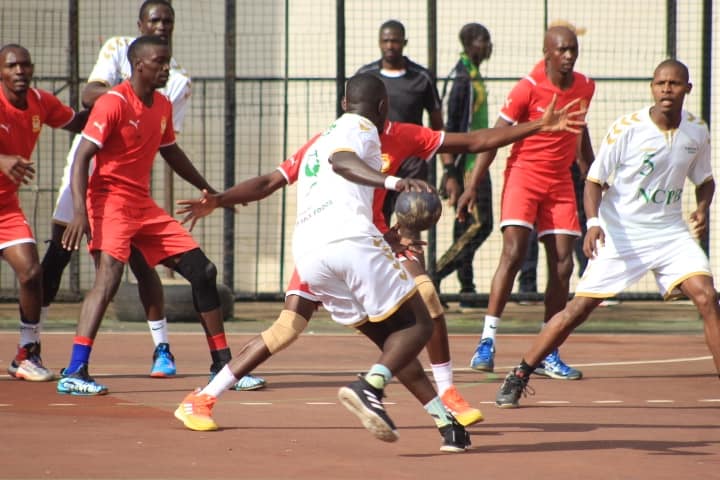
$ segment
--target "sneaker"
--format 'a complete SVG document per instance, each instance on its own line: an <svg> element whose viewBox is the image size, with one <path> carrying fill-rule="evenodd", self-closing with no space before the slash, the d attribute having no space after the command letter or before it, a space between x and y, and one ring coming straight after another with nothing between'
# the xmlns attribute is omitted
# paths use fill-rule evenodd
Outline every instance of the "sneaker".
<svg viewBox="0 0 720 480"><path fill-rule="evenodd" d="M500 408L519 408L519 400L521 396L534 395L534 390L528 386L529 377L521 377L516 374L516 370L512 370L506 377L496 395L496 406Z"/></svg>
<svg viewBox="0 0 720 480"><path fill-rule="evenodd" d="M186 396L174 412L174 416L184 424L186 428L196 431L210 431L217 430L218 426L212 418L212 409L218 398L207 394L200 394L200 388Z"/></svg>
<svg viewBox="0 0 720 480"><path fill-rule="evenodd" d="M439 428L443 441L440 450L444 452L458 453L466 451L471 445L470 437L464 426L456 421L452 421L454 422L443 427Z"/></svg>
<svg viewBox="0 0 720 480"><path fill-rule="evenodd" d="M249 391L261 389L267 387L267 382L264 378L248 374L239 379L236 383L231 386L228 390L243 391ZM208 381L212 381L215 376L224 366L224 364L217 363L213 363L210 369L211 373Z"/></svg>
<svg viewBox="0 0 720 480"><path fill-rule="evenodd" d="M571 367L566 364L560 359L558 350L556 349L547 356L535 370L534 373L554 379L567 380L578 380L582 378L582 372Z"/></svg>
<svg viewBox="0 0 720 480"><path fill-rule="evenodd" d="M480 410L472 407L470 405L460 394L457 390L455 386L452 386L446 390L441 397L441 399L446 408L462 426L467 427L483 420L483 416Z"/></svg>
<svg viewBox="0 0 720 480"><path fill-rule="evenodd" d="M64 368L61 372L61 377L58 382L57 387L57 392L61 394L69 394L81 396L85 396L104 395L108 393L108 388L101 384L95 382L93 378L88 375L88 364L82 364L81 368L72 374L67 374Z"/></svg>
<svg viewBox="0 0 720 480"><path fill-rule="evenodd" d="M383 441L392 442L398 440L399 436L394 424L387 414L382 402L383 390L377 389L362 378L346 386L341 388L338 393L338 397L341 402L349 411L357 416L361 421L364 427L369 431L377 438Z"/></svg>
<svg viewBox="0 0 720 480"><path fill-rule="evenodd" d="M249 391L261 389L266 387L267 383L264 378L248 374L239 379L235 384L230 387L230 390L241 391Z"/></svg>
<svg viewBox="0 0 720 480"><path fill-rule="evenodd" d="M42 382L54 380L55 376L53 372L43 366L40 354L40 343L30 343L18 348L17 354L10 364L7 369L8 373L13 377L29 381Z"/></svg>
<svg viewBox="0 0 720 480"><path fill-rule="evenodd" d="M173 354L170 352L169 343L161 343L156 346L153 355L153 364L151 370L150 376L156 378L162 378L171 377L176 374L176 368Z"/></svg>
<svg viewBox="0 0 720 480"><path fill-rule="evenodd" d="M489 372L494 372L494 358L495 354L494 341L492 338L484 338L478 345L470 363L470 367L475 370Z"/></svg>

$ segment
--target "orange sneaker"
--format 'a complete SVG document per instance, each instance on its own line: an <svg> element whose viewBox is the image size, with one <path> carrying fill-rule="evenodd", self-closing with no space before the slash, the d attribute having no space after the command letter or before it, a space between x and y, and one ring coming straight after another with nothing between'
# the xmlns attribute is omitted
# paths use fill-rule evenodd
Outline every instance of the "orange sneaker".
<svg viewBox="0 0 720 480"><path fill-rule="evenodd" d="M466 427L467 427L483 420L483 416L480 410L472 407L470 405L460 394L454 386L452 386L446 390L441 397L442 402L459 423Z"/></svg>
<svg viewBox="0 0 720 480"><path fill-rule="evenodd" d="M217 430L218 426L212 418L212 409L217 399L216 397L205 394L200 394L198 389L187 395L183 401L174 412L174 416L179 420L189 429L197 431L208 431Z"/></svg>

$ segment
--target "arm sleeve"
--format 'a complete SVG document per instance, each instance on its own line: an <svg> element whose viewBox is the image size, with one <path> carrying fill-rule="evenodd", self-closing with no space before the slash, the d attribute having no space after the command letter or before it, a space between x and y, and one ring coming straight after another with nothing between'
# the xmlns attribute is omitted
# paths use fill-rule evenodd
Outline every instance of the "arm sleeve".
<svg viewBox="0 0 720 480"><path fill-rule="evenodd" d="M463 133L467 131L468 121L468 113L467 109L469 104L469 83L465 77L456 77L454 81L448 98L447 111L446 131L451 132L458 132Z"/></svg>
<svg viewBox="0 0 720 480"><path fill-rule="evenodd" d="M512 124L519 122L527 115L527 111L531 96L532 86L531 82L526 79L522 79L514 87L506 99L500 111L500 117Z"/></svg>
<svg viewBox="0 0 720 480"><path fill-rule="evenodd" d="M705 130L705 134L693 163L690 168L688 174L689 179L696 185L700 185L709 179L713 177L712 169L710 137L706 127Z"/></svg>
<svg viewBox="0 0 720 480"><path fill-rule="evenodd" d="M54 128L60 128L68 124L75 117L75 111L70 107L64 104L56 97L50 93L45 91L39 91L42 104L47 114L44 123Z"/></svg>
<svg viewBox="0 0 720 480"><path fill-rule="evenodd" d="M123 58L132 39L128 37L112 37L106 41L100 51L96 62L88 78L88 83L93 82L99 82L111 86L121 83L122 79L120 65L122 64Z"/></svg>
<svg viewBox="0 0 720 480"><path fill-rule="evenodd" d="M611 127L601 143L600 149L587 174L587 179L601 185L607 182L619 164L622 159L625 144L627 140L627 134L628 130L624 130L619 136L612 133L619 131L616 129L617 121Z"/></svg>
<svg viewBox="0 0 720 480"><path fill-rule="evenodd" d="M120 120L125 103L125 100L116 95L105 94L99 97L92 109L86 124L82 132L82 137L97 145L101 149L107 139L118 124Z"/></svg>

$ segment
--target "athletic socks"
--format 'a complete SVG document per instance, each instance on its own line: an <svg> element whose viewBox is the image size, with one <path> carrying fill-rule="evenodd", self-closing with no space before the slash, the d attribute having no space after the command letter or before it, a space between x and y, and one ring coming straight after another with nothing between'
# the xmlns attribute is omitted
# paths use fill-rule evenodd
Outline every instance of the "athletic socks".
<svg viewBox="0 0 720 480"><path fill-rule="evenodd" d="M484 326L482 335L481 339L490 338L495 340L497 326L500 321L500 317L490 316L492 315L486 315L484 319Z"/></svg>
<svg viewBox="0 0 720 480"><path fill-rule="evenodd" d="M32 343L38 343L40 340L40 323L31 324L33 323L27 323L21 320L19 329L20 331L20 335L19 344L21 347Z"/></svg>
<svg viewBox="0 0 720 480"><path fill-rule="evenodd" d="M152 337L154 344L156 347L161 343L169 343L168 337L167 318L163 318L159 320L149 320L147 321Z"/></svg>
<svg viewBox="0 0 720 480"><path fill-rule="evenodd" d="M93 343L93 339L81 336L75 336L74 338L72 352L70 362L64 373L67 375L77 372L81 367L83 363L88 365Z"/></svg>
<svg viewBox="0 0 720 480"><path fill-rule="evenodd" d="M381 364L374 364L370 369L364 378L369 384L376 388L381 390L384 389L385 384L389 382L392 377L392 374L388 368Z"/></svg>
<svg viewBox="0 0 720 480"><path fill-rule="evenodd" d="M515 372L517 376L525 378L529 378L530 375L534 372L535 368L527 364L524 358L519 365L515 368Z"/></svg>
<svg viewBox="0 0 720 480"><path fill-rule="evenodd" d="M435 422L438 428L442 428L442 427L452 423L452 418L439 396L435 396L432 400L425 405L424 406L425 409Z"/></svg>
<svg viewBox="0 0 720 480"><path fill-rule="evenodd" d="M234 376L228 364L226 364L215 376L210 382L210 383L203 388L199 394L207 394L217 398L224 392L237 382L238 378Z"/></svg>
<svg viewBox="0 0 720 480"><path fill-rule="evenodd" d="M438 364L431 364L432 373L437 387L438 394L442 396L445 391L453 385L453 380L452 361Z"/></svg>

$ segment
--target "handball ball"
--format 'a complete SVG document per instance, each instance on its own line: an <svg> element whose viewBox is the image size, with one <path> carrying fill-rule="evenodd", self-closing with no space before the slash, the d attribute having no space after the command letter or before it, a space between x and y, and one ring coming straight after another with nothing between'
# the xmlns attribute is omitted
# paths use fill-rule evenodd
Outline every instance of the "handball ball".
<svg viewBox="0 0 720 480"><path fill-rule="evenodd" d="M400 193L397 198L395 206L395 211L398 223L402 228L417 232L426 230L435 224L440 218L442 211L442 204L437 192L422 192L406 191Z"/></svg>

